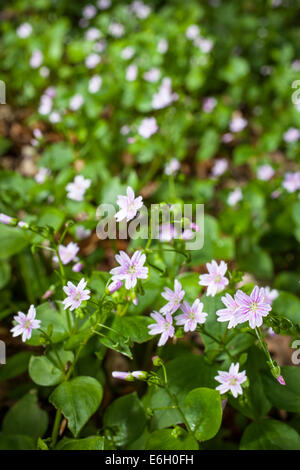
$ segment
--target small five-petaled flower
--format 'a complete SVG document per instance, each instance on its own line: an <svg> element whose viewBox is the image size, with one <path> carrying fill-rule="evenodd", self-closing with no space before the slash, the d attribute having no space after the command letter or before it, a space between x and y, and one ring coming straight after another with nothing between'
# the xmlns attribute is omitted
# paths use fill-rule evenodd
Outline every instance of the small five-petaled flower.
<svg viewBox="0 0 300 470"><path fill-rule="evenodd" d="M230 367L228 372L224 371L218 371L218 376L215 376L215 380L222 384L215 388L222 394L227 393L225 392L231 391L232 395L236 398L238 395L243 393L241 385L243 383L247 380L246 373L245 371L239 372L239 363L232 363Z"/></svg>

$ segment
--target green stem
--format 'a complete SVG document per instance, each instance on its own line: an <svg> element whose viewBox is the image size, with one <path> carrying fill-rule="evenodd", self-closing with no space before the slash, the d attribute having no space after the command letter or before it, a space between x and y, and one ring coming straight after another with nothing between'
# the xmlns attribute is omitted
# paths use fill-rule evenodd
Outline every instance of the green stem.
<svg viewBox="0 0 300 470"><path fill-rule="evenodd" d="M52 436L51 448L55 447L57 440L59 430L60 426L61 416L61 410L59 409L57 409L53 427Z"/></svg>

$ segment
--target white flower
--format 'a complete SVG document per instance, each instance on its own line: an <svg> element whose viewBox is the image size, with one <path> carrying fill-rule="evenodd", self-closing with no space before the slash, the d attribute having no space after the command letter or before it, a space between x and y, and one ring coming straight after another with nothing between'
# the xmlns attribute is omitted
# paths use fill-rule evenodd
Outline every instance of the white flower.
<svg viewBox="0 0 300 470"><path fill-rule="evenodd" d="M229 194L227 201L230 206L235 206L243 197L241 188L237 188Z"/></svg>
<svg viewBox="0 0 300 470"><path fill-rule="evenodd" d="M138 70L137 66L133 64L132 64L128 66L126 70L126 80L130 81L134 81L135 80L137 76Z"/></svg>
<svg viewBox="0 0 300 470"><path fill-rule="evenodd" d="M35 69L36 68L37 68L42 64L43 60L43 55L41 51L36 49L37 50L34 50L30 59L30 66Z"/></svg>
<svg viewBox="0 0 300 470"><path fill-rule="evenodd" d="M94 28L90 28L86 31L85 36L87 40L92 41L99 39L99 38L101 35L100 31L96 28L92 27Z"/></svg>
<svg viewBox="0 0 300 470"><path fill-rule="evenodd" d="M265 181L267 181L271 179L275 173L274 169L269 164L265 164L261 166L260 166L257 171L257 175L258 179Z"/></svg>
<svg viewBox="0 0 300 470"><path fill-rule="evenodd" d="M116 260L121 266L114 268L109 272L112 274L112 281L125 281L125 288L128 290L135 287L138 279L147 279L149 271L147 267L144 267L144 263L146 262L146 256L140 251L135 251L131 258L123 251L119 251L121 252L115 256Z"/></svg>
<svg viewBox="0 0 300 470"><path fill-rule="evenodd" d="M30 36L32 32L32 26L28 23L27 22L22 24L17 28L17 34L20 38L24 39Z"/></svg>
<svg viewBox="0 0 300 470"><path fill-rule="evenodd" d="M145 5L142 1L136 0L131 5L131 9L133 13L135 13L138 18L143 19L147 18L151 12L151 8L147 5Z"/></svg>
<svg viewBox="0 0 300 470"><path fill-rule="evenodd" d="M35 181L39 184L43 184L48 176L49 176L51 172L48 168L42 167L41 167L38 172L35 176Z"/></svg>
<svg viewBox="0 0 300 470"><path fill-rule="evenodd" d="M219 375L215 376L215 380L222 384L215 388L222 394L227 393L225 392L231 391L232 395L236 398L238 395L243 393L242 389L241 384L245 382L247 379L245 371L239 372L239 363L232 363L228 372L218 371Z"/></svg>
<svg viewBox="0 0 300 470"><path fill-rule="evenodd" d="M66 286L63 287L64 292L66 293L67 297L63 302L64 306L64 309L70 308L70 312L71 311L78 308L84 300L88 300L90 297L90 290L85 289L87 282L82 278L76 287L72 282L69 281Z"/></svg>
<svg viewBox="0 0 300 470"><path fill-rule="evenodd" d="M84 102L84 99L82 95L80 94L76 94L70 99L69 106L72 111L76 111L76 110L80 109Z"/></svg>
<svg viewBox="0 0 300 470"><path fill-rule="evenodd" d="M231 121L230 124L230 131L233 132L239 132L243 130L247 125L247 120L240 116L234 116Z"/></svg>
<svg viewBox="0 0 300 470"><path fill-rule="evenodd" d="M196 25L191 25L187 28L186 33L186 37L191 40L192 40L196 39L199 35L200 34L200 30L198 26Z"/></svg>
<svg viewBox="0 0 300 470"><path fill-rule="evenodd" d="M147 138L148 138L157 132L158 128L156 121L157 120L153 117L149 118L144 118L141 123L138 129L138 132L142 137Z"/></svg>
<svg viewBox="0 0 300 470"><path fill-rule="evenodd" d="M89 87L88 85L89 92L93 94L98 92L100 89L102 85L102 78L98 75L96 75L92 77L91 78L89 81Z"/></svg>
<svg viewBox="0 0 300 470"><path fill-rule="evenodd" d="M164 38L163 38L159 40L157 48L158 52L162 54L166 53L168 49L168 41Z"/></svg>
<svg viewBox="0 0 300 470"><path fill-rule="evenodd" d="M90 4L90 5L85 6L82 11L82 14L85 19L89 19L93 18L96 14L97 12L97 8L96 10L95 6Z"/></svg>
<svg viewBox="0 0 300 470"><path fill-rule="evenodd" d="M13 337L17 336L22 335L22 341L24 342L31 338L32 330L40 328L40 320L35 319L36 315L36 311L34 305L31 305L28 311L28 314L26 315L22 312L19 311L17 316L14 316L14 319L18 324L12 328L11 331L13 333Z"/></svg>
<svg viewBox="0 0 300 470"><path fill-rule="evenodd" d="M199 280L199 284L202 286L207 286L207 296L211 296L214 297L218 293L224 290L229 283L228 279L224 276L227 270L227 264L222 260L218 266L217 262L213 259L211 263L205 263L209 274L200 275Z"/></svg>
<svg viewBox="0 0 300 470"><path fill-rule="evenodd" d="M103 10L108 9L111 5L111 0L98 0L97 5L100 10Z"/></svg>
<svg viewBox="0 0 300 470"><path fill-rule="evenodd" d="M109 33L114 37L119 38L123 36L125 31L124 26L121 24L116 22L112 22L109 26Z"/></svg>
<svg viewBox="0 0 300 470"><path fill-rule="evenodd" d="M81 175L77 175L72 183L68 183L66 187L67 192L67 197L70 199L77 201L82 201L84 197L85 191L89 188L91 184L91 180L90 179L86 179Z"/></svg>
<svg viewBox="0 0 300 470"><path fill-rule="evenodd" d="M53 104L52 98L46 94L43 94L41 97L39 106L38 110L41 115L47 115L51 112Z"/></svg>
<svg viewBox="0 0 300 470"><path fill-rule="evenodd" d="M153 67L148 71L143 74L143 77L146 81L151 82L156 82L159 80L161 73L159 69L155 67Z"/></svg>
<svg viewBox="0 0 300 470"><path fill-rule="evenodd" d="M171 83L171 82L170 78L166 77L167 78L164 78L160 87L157 93L154 94L152 100L152 105L153 109L160 109L164 108L169 105L174 101L178 99L178 95L177 94L172 92Z"/></svg>
<svg viewBox="0 0 300 470"><path fill-rule="evenodd" d="M164 169L164 173L169 176L172 175L174 175L180 168L180 163L176 158L172 158L168 163L167 162Z"/></svg>
<svg viewBox="0 0 300 470"><path fill-rule="evenodd" d="M61 120L61 115L56 111L54 111L50 113L49 117L49 121L54 124L60 122Z"/></svg>
<svg viewBox="0 0 300 470"><path fill-rule="evenodd" d="M77 244L73 242L70 242L67 246L61 245L59 245L58 250L60 259L63 265L69 264L69 263L75 259L77 254L79 250L79 248ZM59 260L57 256L53 256L53 261L57 263L59 262Z"/></svg>
<svg viewBox="0 0 300 470"><path fill-rule="evenodd" d="M135 52L134 48L130 46L128 46L124 48L121 53L121 57L126 60L128 60L132 58L134 56Z"/></svg>
<svg viewBox="0 0 300 470"><path fill-rule="evenodd" d="M101 57L97 54L95 53L91 53L85 60L85 64L87 68L92 69L96 67L101 61Z"/></svg>
<svg viewBox="0 0 300 470"><path fill-rule="evenodd" d="M137 212L143 205L143 200L142 196L135 198L135 194L132 188L128 186L127 189L127 196L119 195L117 199L117 203L120 209L120 210L115 216L116 220L119 222L126 218L127 222L131 220L136 216Z"/></svg>

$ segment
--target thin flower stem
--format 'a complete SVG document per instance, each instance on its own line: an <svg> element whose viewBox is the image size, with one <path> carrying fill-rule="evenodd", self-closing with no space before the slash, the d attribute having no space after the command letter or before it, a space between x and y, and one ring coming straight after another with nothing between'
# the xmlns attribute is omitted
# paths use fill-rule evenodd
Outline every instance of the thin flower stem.
<svg viewBox="0 0 300 470"><path fill-rule="evenodd" d="M61 411L59 408L56 410L56 414L55 418L52 432L52 436L51 447L54 448L56 444L59 430L60 426L61 416Z"/></svg>

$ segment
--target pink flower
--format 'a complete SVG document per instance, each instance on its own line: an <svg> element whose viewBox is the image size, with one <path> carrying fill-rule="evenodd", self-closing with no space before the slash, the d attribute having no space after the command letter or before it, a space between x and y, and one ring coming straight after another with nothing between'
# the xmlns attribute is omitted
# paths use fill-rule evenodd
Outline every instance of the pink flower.
<svg viewBox="0 0 300 470"><path fill-rule="evenodd" d="M97 4L99 9L102 10L108 9L111 5L111 0L98 0Z"/></svg>
<svg viewBox="0 0 300 470"><path fill-rule="evenodd" d="M228 167L228 163L226 159L224 158L223 158L215 161L215 163L212 169L212 174L214 177L218 177L222 175L227 169Z"/></svg>
<svg viewBox="0 0 300 470"><path fill-rule="evenodd" d="M176 233L174 225L167 223L163 223L165 224L161 224L159 228L159 240L163 242L170 242L175 237Z"/></svg>
<svg viewBox="0 0 300 470"><path fill-rule="evenodd" d="M241 188L235 188L229 195L227 201L230 206L235 206L243 197Z"/></svg>
<svg viewBox="0 0 300 470"><path fill-rule="evenodd" d="M264 165L263 165L258 168L257 175L258 179L265 181L267 181L271 179L275 173L275 172L271 165L266 164Z"/></svg>
<svg viewBox="0 0 300 470"><path fill-rule="evenodd" d="M82 240L88 238L91 234L91 230L89 229L85 229L85 227L81 225L77 227L76 226L75 231L77 239Z"/></svg>
<svg viewBox="0 0 300 470"><path fill-rule="evenodd" d="M128 372L117 371L113 371L112 373L112 377L120 380L125 380L129 378L131 374Z"/></svg>
<svg viewBox="0 0 300 470"><path fill-rule="evenodd" d="M114 37L119 38L123 36L125 31L124 26L121 24L116 22L112 22L109 26L109 33Z"/></svg>
<svg viewBox="0 0 300 470"><path fill-rule="evenodd" d="M83 268L84 267L83 263L79 262L77 262L77 263L73 265L72 270L74 272L80 272Z"/></svg>
<svg viewBox="0 0 300 470"><path fill-rule="evenodd" d="M11 217L3 213L0 213L0 223L7 224L5 225L10 225L13 221L14 219Z"/></svg>
<svg viewBox="0 0 300 470"><path fill-rule="evenodd" d="M126 69L126 80L129 81L135 81L137 77L138 71L138 67L134 64L130 64Z"/></svg>
<svg viewBox="0 0 300 470"><path fill-rule="evenodd" d="M164 314L172 314L176 312L181 305L181 302L185 294L185 290L182 290L182 286L180 282L177 280L175 280L174 285L174 292L170 289L167 287L165 287L165 291L161 294L163 298L167 300L169 302L162 308L161 308L160 312Z"/></svg>
<svg viewBox="0 0 300 470"><path fill-rule="evenodd" d="M48 176L52 173L51 172L48 168L42 167L40 167L38 172L36 174L34 178L37 183L39 184L43 184Z"/></svg>
<svg viewBox="0 0 300 470"><path fill-rule="evenodd" d="M73 242L70 242L67 246L59 245L58 250L59 254L62 264L66 265L67 264L74 260L79 250L79 248L77 244ZM59 261L57 256L54 256L53 259L54 262L58 263Z"/></svg>
<svg viewBox="0 0 300 470"><path fill-rule="evenodd" d="M175 101L179 98L177 94L172 92L171 83L171 79L167 77L165 77L162 82L160 87L157 93L154 94L152 100L152 105L153 109L162 109L168 106L174 101Z"/></svg>
<svg viewBox="0 0 300 470"><path fill-rule="evenodd" d="M129 46L126 46L121 52L121 56L124 60L128 60L132 58L133 57L135 53L135 49L133 47Z"/></svg>
<svg viewBox="0 0 300 470"><path fill-rule="evenodd" d="M83 105L84 101L84 99L82 95L80 94L76 94L70 99L69 106L72 111L77 111Z"/></svg>
<svg viewBox="0 0 300 470"><path fill-rule="evenodd" d="M123 251L119 251L121 252L115 257L120 266L112 269L110 272L113 281L124 280L125 282L125 288L129 290L130 289L135 287L138 279L147 279L148 275L148 268L143 266L146 260L146 256L141 251L137 251L133 254L131 258Z"/></svg>
<svg viewBox="0 0 300 470"><path fill-rule="evenodd" d="M144 19L148 17L151 12L151 8L147 5L145 5L142 1L138 0L135 0L131 5L130 7L132 12L136 14L136 16L140 19Z"/></svg>
<svg viewBox="0 0 300 470"><path fill-rule="evenodd" d="M231 121L230 124L230 131L233 132L239 132L243 130L247 125L247 120L240 116L234 116Z"/></svg>
<svg viewBox="0 0 300 470"><path fill-rule="evenodd" d="M186 31L186 36L188 39L193 40L199 37L200 31L198 25L193 24L188 27Z"/></svg>
<svg viewBox="0 0 300 470"><path fill-rule="evenodd" d="M120 209L120 211L115 214L115 217L118 222L122 221L125 218L127 222L131 220L136 216L137 212L143 205L143 199L141 195L135 198L135 194L132 188L129 185L127 188L127 196L119 195L117 199L117 203Z"/></svg>
<svg viewBox="0 0 300 470"><path fill-rule="evenodd" d="M278 291L276 289L272 289L271 291L270 287L266 286L264 289L265 291L265 295L264 302L270 305L272 304L272 303L279 295Z"/></svg>
<svg viewBox="0 0 300 470"><path fill-rule="evenodd" d="M231 295L227 293L221 299L223 303L226 307L225 309L221 309L216 312L216 314L218 317L218 321L221 322L229 321L228 327L229 329L236 326L238 323L237 315L236 314L239 308L239 304L236 301Z"/></svg>
<svg viewBox="0 0 300 470"><path fill-rule="evenodd" d="M30 66L35 69L36 68L40 67L43 61L43 55L41 51L39 50L34 50L30 59Z"/></svg>
<svg viewBox="0 0 300 470"><path fill-rule="evenodd" d="M99 30L97 28L91 27L93 28L90 28L86 31L85 36L87 40L92 41L99 39L100 35L101 35Z"/></svg>
<svg viewBox="0 0 300 470"><path fill-rule="evenodd" d="M180 168L180 163L176 158L172 158L168 163L167 162L164 169L164 173L169 176L172 175L174 175Z"/></svg>
<svg viewBox="0 0 300 470"><path fill-rule="evenodd" d="M212 97L205 97L203 101L203 106L202 108L205 113L211 113L215 107L217 103L217 102L216 98Z"/></svg>
<svg viewBox="0 0 300 470"><path fill-rule="evenodd" d="M204 324L208 313L203 312L203 303L201 303L199 299L196 299L191 307L188 302L184 301L181 307L183 314L177 315L175 318L177 325L184 325L184 331L186 332L195 330L198 324Z"/></svg>
<svg viewBox="0 0 300 470"><path fill-rule="evenodd" d="M157 323L150 324L148 327L150 331L149 332L150 335L154 335L161 334L161 336L158 343L158 346L162 346L166 343L168 339L173 337L175 332L175 330L172 324L173 320L172 315L168 314L164 317L159 313L155 311L150 315L156 322Z"/></svg>
<svg viewBox="0 0 300 470"><path fill-rule="evenodd" d="M64 309L70 308L70 312L71 311L78 308L84 300L88 300L90 297L90 290L85 289L87 282L82 278L76 287L72 282L68 281L67 286L64 286L63 289L67 296L67 298L63 300L64 305Z"/></svg>
<svg viewBox="0 0 300 470"><path fill-rule="evenodd" d="M92 69L96 67L101 61L102 60L100 56L98 54L94 53L93 53L88 56L87 56L85 60L85 64L88 69Z"/></svg>
<svg viewBox="0 0 300 470"><path fill-rule="evenodd" d="M144 118L141 123L138 129L138 132L142 137L147 138L148 138L157 132L158 128L156 121L157 120L153 117L149 117L151 118Z"/></svg>
<svg viewBox="0 0 300 470"><path fill-rule="evenodd" d="M123 282L119 280L120 281L115 281L111 283L108 287L108 289L111 294L115 292L120 288L122 287L123 283Z"/></svg>
<svg viewBox="0 0 300 470"><path fill-rule="evenodd" d="M11 329L12 334L13 332L13 337L17 336L22 335L22 341L24 342L31 338L32 330L40 328L40 320L35 319L36 315L36 311L34 305L31 305L28 311L28 314L26 315L22 312L18 312L18 316L14 316L14 319L18 324Z"/></svg>
<svg viewBox="0 0 300 470"><path fill-rule="evenodd" d="M227 393L225 392L231 391L232 395L236 398L238 395L243 393L242 389L241 384L245 382L247 379L245 371L239 372L239 363L232 363L228 372L222 371L218 371L219 375L215 376L215 380L222 384L215 388L222 394Z"/></svg>
<svg viewBox="0 0 300 470"><path fill-rule="evenodd" d="M30 36L32 32L32 26L28 23L22 23L17 29L17 34L20 38L24 39Z"/></svg>
<svg viewBox="0 0 300 470"><path fill-rule="evenodd" d="M297 129L293 127L291 127L284 133L283 137L286 142L290 143L294 142L298 140L300 136L300 131Z"/></svg>
<svg viewBox="0 0 300 470"><path fill-rule="evenodd" d="M153 83L157 82L159 80L161 73L159 69L154 67L152 68L143 74L143 78L147 81Z"/></svg>
<svg viewBox="0 0 300 470"><path fill-rule="evenodd" d="M138 370L138 371L127 372L117 371L113 371L112 373L112 377L122 380L132 381L134 378L137 379L143 380L144 379L147 377L147 372Z"/></svg>
<svg viewBox="0 0 300 470"><path fill-rule="evenodd" d="M77 175L74 180L73 182L67 184L66 188L67 192L67 197L70 199L77 201L82 201L84 197L85 191L89 188L91 184L91 180L90 179L86 179L81 175Z"/></svg>
<svg viewBox="0 0 300 470"><path fill-rule="evenodd" d="M95 6L91 4L89 4L84 7L82 11L82 14L85 19L90 19L94 17L97 14L97 10Z"/></svg>
<svg viewBox="0 0 300 470"><path fill-rule="evenodd" d="M282 385L285 386L286 384L286 383L282 375L280 375L277 377L277 381Z"/></svg>
<svg viewBox="0 0 300 470"><path fill-rule="evenodd" d="M158 52L162 54L166 53L168 49L168 41L164 38L163 38L159 40L157 47Z"/></svg>
<svg viewBox="0 0 300 470"><path fill-rule="evenodd" d="M271 310L271 306L265 302L265 289L255 286L254 288L249 296L239 289L236 294L235 299L239 306L237 314L238 323L242 323L249 320L249 326L253 329L262 325L263 321L263 317L267 316Z"/></svg>
<svg viewBox="0 0 300 470"><path fill-rule="evenodd" d="M209 274L200 275L199 280L199 284L203 286L208 286L207 293L208 296L214 296L225 289L229 282L225 275L227 268L227 264L223 261L221 261L219 266L214 259L211 263L207 263L206 266Z"/></svg>
<svg viewBox="0 0 300 470"><path fill-rule="evenodd" d="M290 193L292 193L300 189L300 172L288 172L285 174L285 178L283 183L283 187Z"/></svg>

